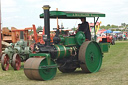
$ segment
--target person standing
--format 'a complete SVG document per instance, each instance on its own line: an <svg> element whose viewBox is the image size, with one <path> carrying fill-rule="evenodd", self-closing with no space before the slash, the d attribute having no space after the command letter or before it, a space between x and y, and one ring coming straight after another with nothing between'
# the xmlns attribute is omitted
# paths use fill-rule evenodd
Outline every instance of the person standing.
<svg viewBox="0 0 128 85"><path fill-rule="evenodd" d="M86 18L80 18L82 23L80 24L78 24L78 31L83 31L85 35L87 41L90 41L91 39L91 35L88 22L86 22Z"/></svg>

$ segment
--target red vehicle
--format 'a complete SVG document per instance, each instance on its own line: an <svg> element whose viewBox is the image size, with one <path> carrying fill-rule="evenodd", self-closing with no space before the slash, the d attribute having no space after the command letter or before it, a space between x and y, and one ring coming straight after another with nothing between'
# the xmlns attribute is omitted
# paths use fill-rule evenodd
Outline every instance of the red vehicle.
<svg viewBox="0 0 128 85"><path fill-rule="evenodd" d="M115 43L115 41L113 35L109 34L106 36L101 36L97 37L97 40L100 42L107 42L112 44L113 46Z"/></svg>

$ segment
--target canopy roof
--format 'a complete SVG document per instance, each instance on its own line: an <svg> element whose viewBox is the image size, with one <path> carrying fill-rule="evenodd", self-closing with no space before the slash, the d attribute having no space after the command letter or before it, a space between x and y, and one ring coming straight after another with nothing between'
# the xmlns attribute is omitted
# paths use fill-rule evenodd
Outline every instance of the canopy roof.
<svg viewBox="0 0 128 85"><path fill-rule="evenodd" d="M81 12L67 11L50 11L50 18L57 18L57 17L61 19L76 19L84 17L105 17L105 14L97 12ZM42 13L41 15L40 13L40 18L44 18L44 13Z"/></svg>

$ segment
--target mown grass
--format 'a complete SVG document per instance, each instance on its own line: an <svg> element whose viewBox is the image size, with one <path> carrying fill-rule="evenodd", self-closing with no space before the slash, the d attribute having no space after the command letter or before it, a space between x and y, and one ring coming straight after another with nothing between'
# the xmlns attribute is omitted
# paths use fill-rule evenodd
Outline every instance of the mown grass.
<svg viewBox="0 0 128 85"><path fill-rule="evenodd" d="M88 74L81 71L81 69L77 69L74 73L67 73L65 74L58 71L54 79L47 81L43 81L29 80L24 74L23 68L19 71L15 71L11 68L10 67L9 71L2 71L2 69L0 69L0 85L128 85L128 42L117 42L116 45L111 45L110 50L109 48L109 53L105 53L104 56L102 66L99 72L95 73Z"/></svg>

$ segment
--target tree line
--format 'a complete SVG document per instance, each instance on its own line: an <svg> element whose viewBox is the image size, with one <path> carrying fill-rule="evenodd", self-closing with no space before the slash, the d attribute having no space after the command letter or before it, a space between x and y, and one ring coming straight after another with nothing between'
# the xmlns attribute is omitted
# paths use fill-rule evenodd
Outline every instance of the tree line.
<svg viewBox="0 0 128 85"><path fill-rule="evenodd" d="M111 25L109 24L105 26L106 25L101 25L100 28L103 29L107 29L107 30L111 28L118 28L116 29L121 28L126 28L124 29L128 28L128 24L124 23L120 23L122 24L120 26L116 25Z"/></svg>

